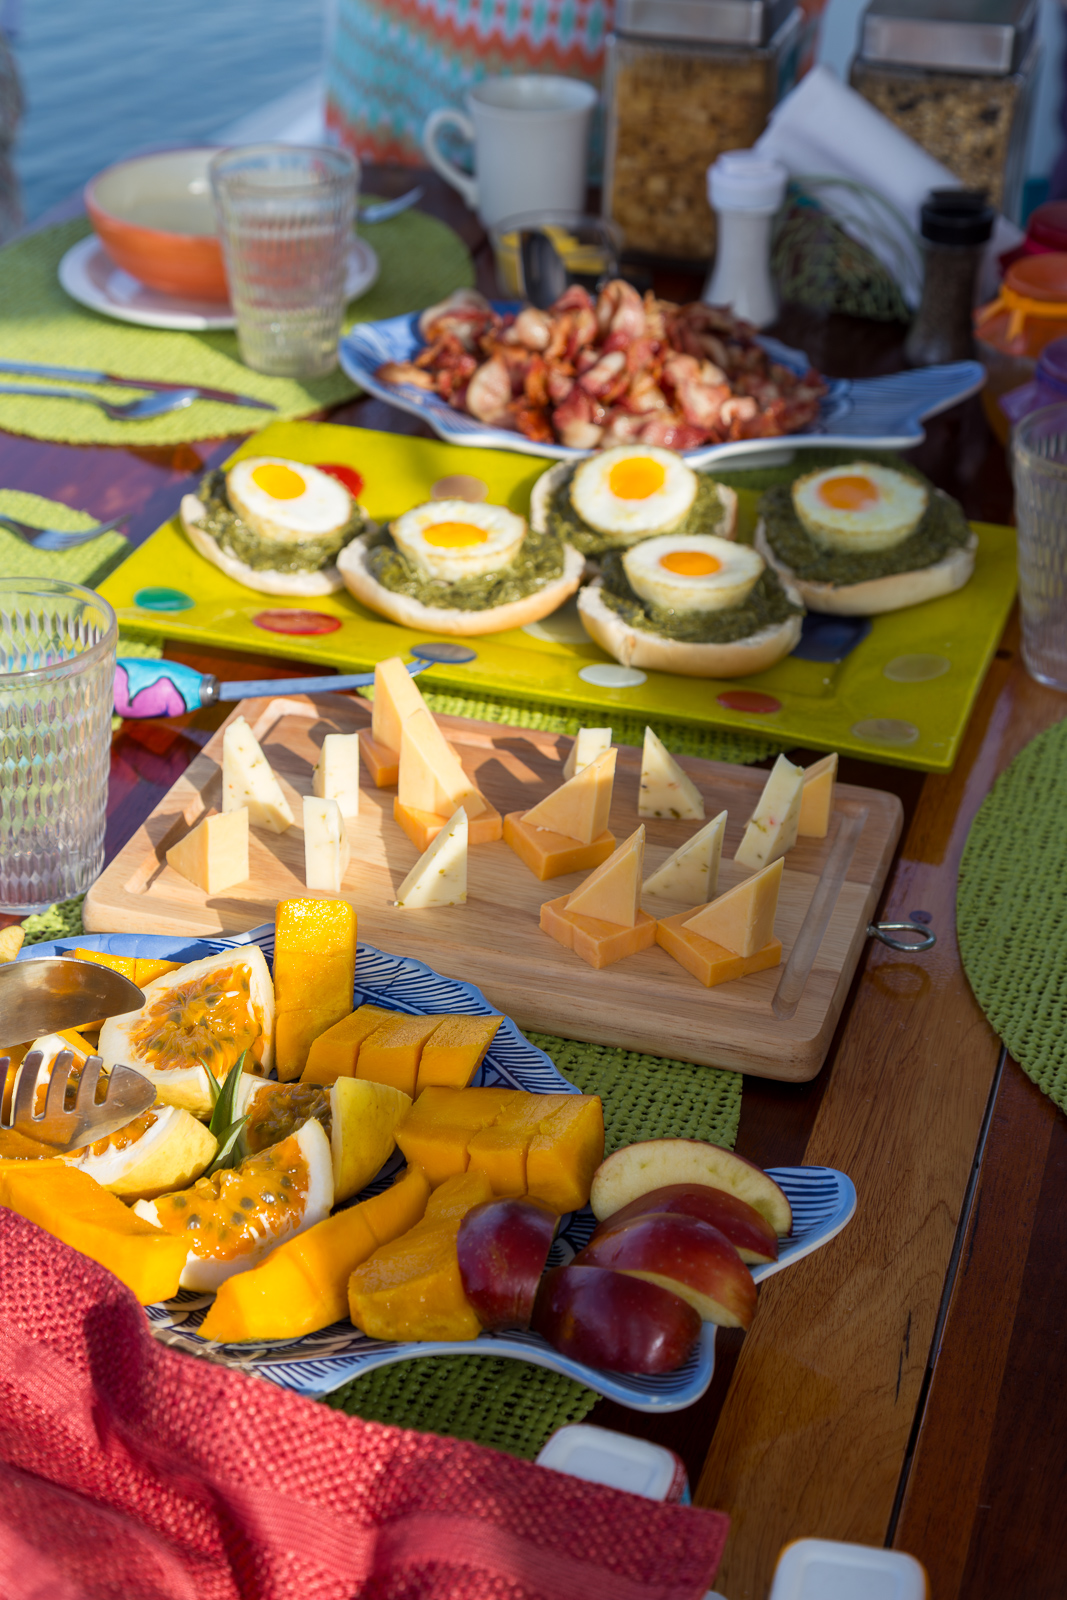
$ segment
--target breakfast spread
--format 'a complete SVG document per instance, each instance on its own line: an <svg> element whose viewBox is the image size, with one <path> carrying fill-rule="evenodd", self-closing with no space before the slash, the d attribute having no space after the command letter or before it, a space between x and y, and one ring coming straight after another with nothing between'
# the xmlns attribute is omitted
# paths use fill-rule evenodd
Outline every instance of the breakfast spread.
<svg viewBox="0 0 1067 1600"><path fill-rule="evenodd" d="M813 370L800 377L770 358L750 325L720 307L675 304L648 294L642 298L625 280L607 283L594 301L584 288L572 284L547 311L527 306L517 313L499 313L477 292L463 289L421 315L418 332L426 344L413 361L384 363L376 374L383 382L434 392L457 409L491 426L513 429L531 439L589 449L634 441L683 449L735 439L774 437L803 430L815 421L826 385Z"/></svg>
<svg viewBox="0 0 1067 1600"><path fill-rule="evenodd" d="M642 825L573 892L541 905L540 928L597 970L653 946L656 936L656 920L641 909L645 831Z"/></svg>
<svg viewBox="0 0 1067 1600"><path fill-rule="evenodd" d="M705 473L695 471L672 449L637 442L617 445L574 465L565 461L546 470L531 490L531 522L534 527L558 534L587 557L598 560L611 551L622 551L656 534L709 535L731 540L735 537L738 505L737 494Z"/></svg>

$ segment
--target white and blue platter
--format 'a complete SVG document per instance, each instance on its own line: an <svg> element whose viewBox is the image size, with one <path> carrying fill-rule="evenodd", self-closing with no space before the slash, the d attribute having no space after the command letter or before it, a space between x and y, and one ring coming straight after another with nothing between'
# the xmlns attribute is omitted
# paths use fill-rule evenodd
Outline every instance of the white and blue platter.
<svg viewBox="0 0 1067 1600"><path fill-rule="evenodd" d="M662 1376L647 1377L598 1371L558 1353L535 1333L483 1334L473 1341L391 1343L368 1338L346 1321L295 1340L228 1345L205 1340L196 1332L214 1296L182 1290L175 1299L146 1307L153 1335L170 1346L265 1378L281 1387L308 1395L323 1395L380 1366L441 1355L488 1355L516 1359L557 1371L630 1408L645 1411L674 1411L690 1405L706 1391L714 1370L715 1326L705 1323L697 1348L683 1368ZM414 1014L448 1011L476 1015L497 1015L475 986L438 975L422 962L358 944L354 1004L368 1003ZM812 1253L846 1227L856 1207L855 1189L848 1177L830 1167L767 1169L786 1194L793 1210L793 1233L781 1243L778 1261L750 1269L757 1283ZM114 934L83 935L24 947L20 959L68 953L78 946L118 955L186 962L254 943L272 963L275 926L270 923L231 938L185 938L177 936ZM504 1019L475 1082L483 1085L511 1087L537 1093L582 1092L562 1077L548 1056L524 1037L509 1017ZM548 1265L564 1265L587 1243L596 1221L588 1207L563 1219ZM397 1152L372 1184L350 1204L386 1188L403 1161Z"/></svg>

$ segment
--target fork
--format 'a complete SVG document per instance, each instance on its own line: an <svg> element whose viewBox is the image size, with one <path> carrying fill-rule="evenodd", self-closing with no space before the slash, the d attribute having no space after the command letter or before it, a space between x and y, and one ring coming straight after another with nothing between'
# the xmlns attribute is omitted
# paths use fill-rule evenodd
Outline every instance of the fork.
<svg viewBox="0 0 1067 1600"><path fill-rule="evenodd" d="M197 389L183 389L151 394L124 404L116 404L82 390L40 386L5 384L0 386L0 394L13 394L71 399L94 405L115 421L149 419L188 407L198 398Z"/></svg>
<svg viewBox="0 0 1067 1600"><path fill-rule="evenodd" d="M20 521L10 516L0 513L0 526L15 534L32 547L43 551L57 553L75 548L117 528L119 524L127 520L130 514L123 514L109 521L85 530L73 532L38 527Z"/></svg>
<svg viewBox="0 0 1067 1600"><path fill-rule="evenodd" d="M81 1071L73 1108L65 1107L74 1055L69 1049L58 1053L51 1069L43 1114L35 1115L35 1102L43 1053L32 1049L23 1060L12 1099L10 1124L1 1124L26 1139L48 1146L56 1154L63 1154L114 1133L148 1110L156 1100L155 1087L144 1075L127 1066L116 1064L110 1070L105 1098L98 1103L96 1097L102 1065L101 1055L88 1056ZM0 1075L6 1076L10 1058L0 1056Z"/></svg>

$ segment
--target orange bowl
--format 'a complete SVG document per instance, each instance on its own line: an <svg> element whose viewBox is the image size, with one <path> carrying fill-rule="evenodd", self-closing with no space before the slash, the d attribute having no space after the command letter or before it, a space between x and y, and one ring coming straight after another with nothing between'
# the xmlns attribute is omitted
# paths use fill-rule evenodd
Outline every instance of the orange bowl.
<svg viewBox="0 0 1067 1600"><path fill-rule="evenodd" d="M215 148L191 148L139 157L113 165L89 181L84 192L86 208L97 235L116 264L144 284L165 293L191 299L223 302L228 299L228 287L218 238L208 170Z"/></svg>

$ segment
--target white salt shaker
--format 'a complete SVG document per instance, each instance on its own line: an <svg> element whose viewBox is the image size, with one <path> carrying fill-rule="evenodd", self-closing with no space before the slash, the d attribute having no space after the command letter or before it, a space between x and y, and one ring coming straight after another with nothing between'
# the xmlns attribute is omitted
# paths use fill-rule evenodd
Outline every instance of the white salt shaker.
<svg viewBox="0 0 1067 1600"><path fill-rule="evenodd" d="M715 260L701 299L707 304L727 307L759 328L770 324L777 315L778 301L770 269L771 224L784 199L788 176L785 166L750 149L722 153L707 172L709 202L717 215L717 246Z"/></svg>

